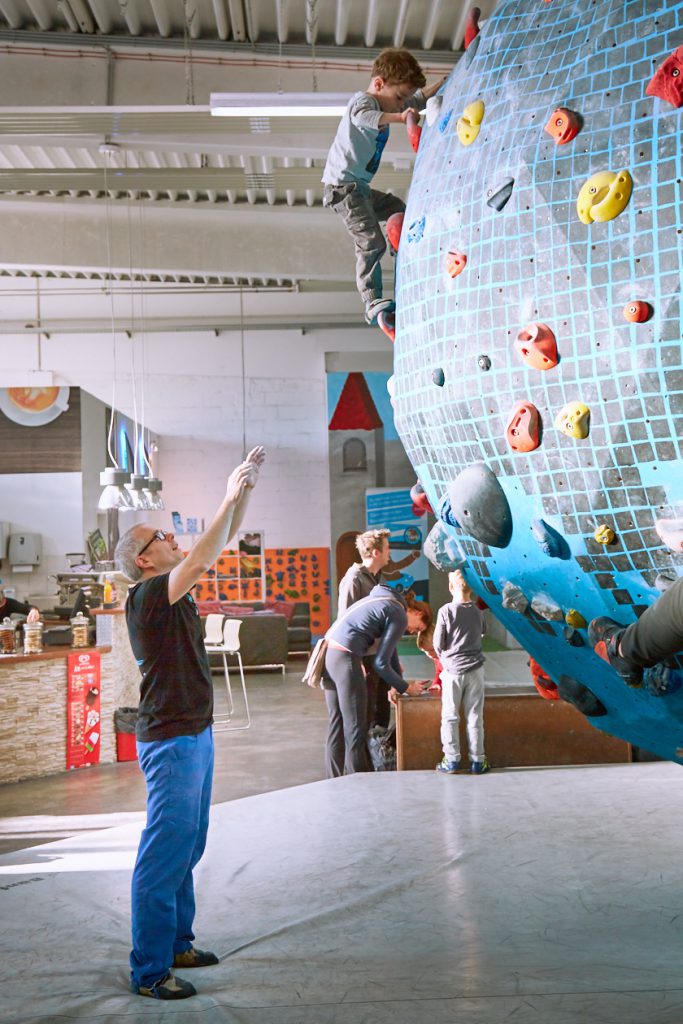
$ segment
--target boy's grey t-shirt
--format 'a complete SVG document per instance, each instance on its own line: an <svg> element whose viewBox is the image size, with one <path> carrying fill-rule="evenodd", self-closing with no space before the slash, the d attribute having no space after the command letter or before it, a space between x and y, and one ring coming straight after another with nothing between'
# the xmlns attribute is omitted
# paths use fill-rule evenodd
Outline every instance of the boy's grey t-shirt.
<svg viewBox="0 0 683 1024"><path fill-rule="evenodd" d="M379 125L382 110L377 98L365 92L358 92L352 96L342 117L333 143L330 149L322 178L323 184L338 185L359 182L370 183L379 166L383 150L389 137L389 124ZM417 90L405 105L419 109L424 102L421 90Z"/></svg>
<svg viewBox="0 0 683 1024"><path fill-rule="evenodd" d="M439 609L433 639L433 645L443 667L446 671L458 674L480 667L485 660L482 650L481 637L485 630L485 622L483 614L474 602L458 603L453 601Z"/></svg>

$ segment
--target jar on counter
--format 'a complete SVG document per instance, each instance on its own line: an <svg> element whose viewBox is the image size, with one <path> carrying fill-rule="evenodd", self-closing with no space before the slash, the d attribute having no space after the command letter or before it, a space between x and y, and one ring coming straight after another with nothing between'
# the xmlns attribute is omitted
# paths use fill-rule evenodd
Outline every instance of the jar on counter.
<svg viewBox="0 0 683 1024"><path fill-rule="evenodd" d="M72 629L72 648L83 648L89 646L89 619L81 611L74 617L70 621Z"/></svg>
<svg viewBox="0 0 683 1024"><path fill-rule="evenodd" d="M26 622L23 627L24 635L24 654L28 655L41 653L43 649L42 635L43 633L43 624L41 620L36 622Z"/></svg>
<svg viewBox="0 0 683 1024"><path fill-rule="evenodd" d="M15 654L15 624L8 616L0 624L0 654Z"/></svg>

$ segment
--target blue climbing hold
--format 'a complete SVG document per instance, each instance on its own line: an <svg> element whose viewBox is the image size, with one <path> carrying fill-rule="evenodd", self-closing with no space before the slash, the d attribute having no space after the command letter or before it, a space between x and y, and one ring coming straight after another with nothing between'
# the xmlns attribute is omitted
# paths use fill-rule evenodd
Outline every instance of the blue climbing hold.
<svg viewBox="0 0 683 1024"><path fill-rule="evenodd" d="M485 463L475 463L464 470L448 485L448 493L453 513L464 531L482 543L493 547L504 548L509 544L512 536L512 515L506 496L495 475Z"/></svg>
<svg viewBox="0 0 683 1024"><path fill-rule="evenodd" d="M408 229L407 238L408 243L412 243L419 242L423 237L426 224L426 217L424 216L412 222Z"/></svg>
<svg viewBox="0 0 683 1024"><path fill-rule="evenodd" d="M660 697L676 692L683 683L683 676L680 671L672 669L661 662L652 667L644 670L643 677L643 687L651 696Z"/></svg>
<svg viewBox="0 0 683 1024"><path fill-rule="evenodd" d="M448 494L445 494L439 505L436 513L438 518L451 527L459 528L460 525L456 518L451 505L450 499Z"/></svg>
<svg viewBox="0 0 683 1024"><path fill-rule="evenodd" d="M440 119L437 126L440 133L443 134L447 129L453 112L451 108L441 119Z"/></svg>
<svg viewBox="0 0 683 1024"><path fill-rule="evenodd" d="M432 374L432 379L435 384L440 387L443 387L445 383L445 377L443 369L439 367L433 369Z"/></svg>
<svg viewBox="0 0 683 1024"><path fill-rule="evenodd" d="M539 545L544 554L554 558L568 559L571 553L567 542L557 530L550 526L541 518L537 518L532 521L531 528L533 537Z"/></svg>

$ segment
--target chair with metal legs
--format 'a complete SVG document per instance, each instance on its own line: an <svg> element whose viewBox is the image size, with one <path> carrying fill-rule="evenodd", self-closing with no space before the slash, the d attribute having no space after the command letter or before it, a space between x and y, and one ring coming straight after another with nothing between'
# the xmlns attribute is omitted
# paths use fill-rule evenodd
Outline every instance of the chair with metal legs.
<svg viewBox="0 0 683 1024"><path fill-rule="evenodd" d="M242 624L241 620L226 617L219 615L208 615L206 622L205 645L208 652L222 653L227 702L227 712L214 714L214 731L238 731L248 729L251 723L250 714L243 667L240 650L239 631ZM237 726L229 724L234 714L234 704L227 659L228 654L235 655L238 662L242 690L246 714L246 724ZM215 622L210 624L211 619L222 620L220 624Z"/></svg>

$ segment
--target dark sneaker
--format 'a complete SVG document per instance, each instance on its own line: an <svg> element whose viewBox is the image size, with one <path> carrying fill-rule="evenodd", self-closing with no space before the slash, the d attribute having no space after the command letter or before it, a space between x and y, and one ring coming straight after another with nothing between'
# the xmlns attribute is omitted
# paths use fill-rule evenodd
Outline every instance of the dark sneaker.
<svg viewBox="0 0 683 1024"><path fill-rule="evenodd" d="M643 684L643 669L629 662L619 654L619 646L625 627L608 617L598 617L590 622L588 626L588 640L595 653L612 667L629 687L636 688L641 688Z"/></svg>
<svg viewBox="0 0 683 1024"><path fill-rule="evenodd" d="M192 946L188 950L174 955L173 967L180 968L196 968L209 966L219 964L219 959L214 953L207 951L203 951Z"/></svg>
<svg viewBox="0 0 683 1024"><path fill-rule="evenodd" d="M196 995L196 990L192 984L174 976L170 971L165 977L159 980L150 987L137 985L131 981L131 990L139 995L162 1000L173 1000L184 999Z"/></svg>
<svg viewBox="0 0 683 1024"><path fill-rule="evenodd" d="M371 325L376 321L377 317L380 312L393 312L395 309L395 304L392 300L383 298L377 298L365 303L365 318L367 323Z"/></svg>
<svg viewBox="0 0 683 1024"><path fill-rule="evenodd" d="M488 761L485 757L483 761L472 761L470 765L470 773L476 775L480 775L490 771L490 766Z"/></svg>
<svg viewBox="0 0 683 1024"><path fill-rule="evenodd" d="M445 756L436 766L435 769L438 773L445 774L455 774L460 770L461 764L460 760L449 761Z"/></svg>

